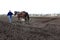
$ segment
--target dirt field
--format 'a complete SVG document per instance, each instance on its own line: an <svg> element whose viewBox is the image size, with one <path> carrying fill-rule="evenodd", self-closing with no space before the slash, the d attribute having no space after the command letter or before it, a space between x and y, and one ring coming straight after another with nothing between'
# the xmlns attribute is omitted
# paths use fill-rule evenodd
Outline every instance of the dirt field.
<svg viewBox="0 0 60 40"><path fill-rule="evenodd" d="M0 40L60 40L60 18L58 17L34 17L36 18L32 17L30 18L31 20L30 19L30 24L27 24L18 22L17 18L15 17L13 17L12 24L9 24L8 20L6 16L0 16Z"/></svg>

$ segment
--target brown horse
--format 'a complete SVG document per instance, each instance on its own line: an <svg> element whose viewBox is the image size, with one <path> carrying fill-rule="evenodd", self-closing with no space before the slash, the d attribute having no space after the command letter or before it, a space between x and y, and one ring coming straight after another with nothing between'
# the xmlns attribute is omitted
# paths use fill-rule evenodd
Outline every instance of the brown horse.
<svg viewBox="0 0 60 40"><path fill-rule="evenodd" d="M14 11L15 14L13 15L17 15L18 20L20 20L20 18L24 18L25 20L26 23L28 21L29 24L29 16L28 12L22 11L23 12Z"/></svg>

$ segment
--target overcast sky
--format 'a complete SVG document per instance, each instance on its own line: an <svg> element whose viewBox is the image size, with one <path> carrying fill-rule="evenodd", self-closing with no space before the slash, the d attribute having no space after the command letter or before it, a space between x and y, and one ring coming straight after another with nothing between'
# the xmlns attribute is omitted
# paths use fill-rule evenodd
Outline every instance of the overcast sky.
<svg viewBox="0 0 60 40"><path fill-rule="evenodd" d="M41 13L39 14L43 13L41 14L54 13L60 13L60 0L0 0L0 14L7 14L7 13L10 9L12 12L17 11L26 11L30 14L37 14Z"/></svg>

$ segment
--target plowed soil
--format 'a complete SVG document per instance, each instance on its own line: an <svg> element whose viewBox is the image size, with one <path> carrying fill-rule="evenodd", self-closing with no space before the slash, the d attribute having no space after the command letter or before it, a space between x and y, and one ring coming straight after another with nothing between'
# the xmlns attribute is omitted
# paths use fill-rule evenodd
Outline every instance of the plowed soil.
<svg viewBox="0 0 60 40"><path fill-rule="evenodd" d="M7 16L0 16L0 40L60 40L60 18L58 17L30 17L30 21L29 24L23 23L25 22L20 23L20 20L19 22L15 16L14 18L13 16L12 21L11 25L8 21L8 20Z"/></svg>

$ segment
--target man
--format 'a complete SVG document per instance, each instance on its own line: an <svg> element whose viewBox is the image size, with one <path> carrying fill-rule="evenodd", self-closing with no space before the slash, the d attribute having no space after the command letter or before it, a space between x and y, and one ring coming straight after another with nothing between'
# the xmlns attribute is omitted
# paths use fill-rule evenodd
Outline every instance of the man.
<svg viewBox="0 0 60 40"><path fill-rule="evenodd" d="M12 21L12 17L13 13L9 10L8 14L7 14L9 22L10 24Z"/></svg>

